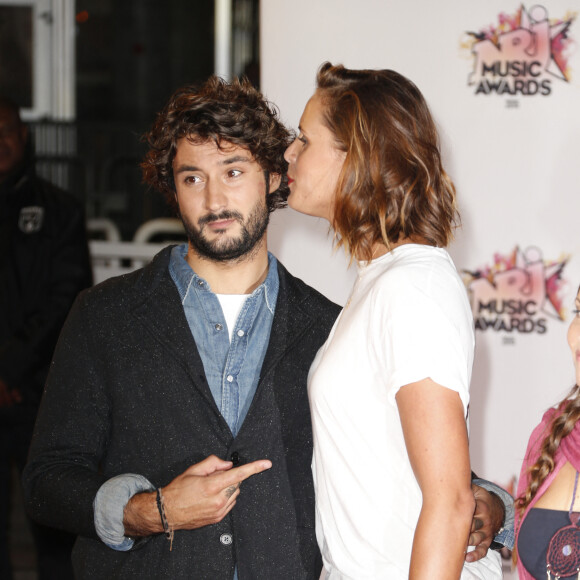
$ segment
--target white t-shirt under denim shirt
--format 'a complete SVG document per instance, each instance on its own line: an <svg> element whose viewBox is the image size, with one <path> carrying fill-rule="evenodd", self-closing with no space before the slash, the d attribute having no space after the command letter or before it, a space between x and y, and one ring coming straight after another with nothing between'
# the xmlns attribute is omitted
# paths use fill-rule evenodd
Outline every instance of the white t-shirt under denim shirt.
<svg viewBox="0 0 580 580"><path fill-rule="evenodd" d="M350 298L310 369L309 390L314 436L313 470L316 493L316 531L325 566L322 578L358 580L384 578L391 580L408 578L413 537L422 503L422 496L408 458L395 397L402 386L427 378L459 393L467 417L474 346L473 320L466 290L446 250L423 245L410 244L401 246L368 264L359 264L359 275ZM492 564L497 563L498 576L463 576L478 578L501 577L498 554L491 554ZM443 538L434 538L435 549L445 549Z"/></svg>

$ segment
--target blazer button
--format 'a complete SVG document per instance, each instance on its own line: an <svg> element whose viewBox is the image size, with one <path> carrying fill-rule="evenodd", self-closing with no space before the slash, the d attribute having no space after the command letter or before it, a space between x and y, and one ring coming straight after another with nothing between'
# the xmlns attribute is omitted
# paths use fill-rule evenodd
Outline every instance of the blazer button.
<svg viewBox="0 0 580 580"><path fill-rule="evenodd" d="M224 545L231 545L233 541L232 535L230 534L225 533L220 536L220 542Z"/></svg>
<svg viewBox="0 0 580 580"><path fill-rule="evenodd" d="M239 455L237 451L234 451L231 455L231 460L232 462L234 467L235 467L239 466L240 462Z"/></svg>

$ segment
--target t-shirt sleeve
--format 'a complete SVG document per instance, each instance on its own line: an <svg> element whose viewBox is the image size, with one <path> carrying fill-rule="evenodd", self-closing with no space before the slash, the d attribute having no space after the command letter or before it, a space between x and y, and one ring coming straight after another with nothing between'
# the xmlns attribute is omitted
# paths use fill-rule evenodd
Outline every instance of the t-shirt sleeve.
<svg viewBox="0 0 580 580"><path fill-rule="evenodd" d="M376 353L389 365L390 372L385 374L389 399L394 405L396 394L402 386L428 378L440 385L459 393L466 413L469 402L469 388L473 358L474 339L471 313L466 306L466 298L460 293L465 290L452 280L448 284L424 285L417 284L410 280L402 280L400 284L390 284L388 288L381 288L377 300L380 304L379 348L383 350Z"/></svg>

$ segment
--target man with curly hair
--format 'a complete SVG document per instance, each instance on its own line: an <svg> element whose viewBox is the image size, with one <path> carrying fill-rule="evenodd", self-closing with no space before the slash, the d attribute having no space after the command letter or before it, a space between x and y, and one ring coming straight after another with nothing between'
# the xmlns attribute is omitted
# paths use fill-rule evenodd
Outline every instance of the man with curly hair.
<svg viewBox="0 0 580 580"><path fill-rule="evenodd" d="M326 338L340 308L293 276L266 249L266 231L271 210L284 206L288 191L284 153L291 137L272 106L246 81L225 82L215 77L198 87L185 87L175 93L146 136L150 149L142 165L145 181L163 193L181 216L190 242L164 250L143 270L105 282L83 295L74 306L57 348L24 481L29 510L36 519L78 533L73 559L77 578L316 579L322 567L314 532L314 495L311 471L312 438L306 380L311 361Z"/></svg>

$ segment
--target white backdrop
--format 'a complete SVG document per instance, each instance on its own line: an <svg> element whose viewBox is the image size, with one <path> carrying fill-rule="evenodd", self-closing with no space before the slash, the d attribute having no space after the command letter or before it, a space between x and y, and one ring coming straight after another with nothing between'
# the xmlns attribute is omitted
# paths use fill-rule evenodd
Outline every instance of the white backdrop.
<svg viewBox="0 0 580 580"><path fill-rule="evenodd" d="M482 312L483 318L504 328L478 330L471 407L471 448L473 468L480 474L505 486L519 471L528 436L546 408L564 395L574 382L572 360L565 339L580 275L580 64L580 19L570 22L565 43L568 80L544 71L549 63L553 72L555 63L542 39L563 29L554 25L580 12L580 0L546 1L542 4L550 24L519 21L523 29L498 38L498 49L487 43L485 49L504 67L507 61L537 61L532 76L503 77L510 87L518 78L531 93L538 82L538 95L475 94L478 86L467 84L477 64L471 48L484 49L468 32L481 33L507 20L501 33L509 31L509 17L516 15L521 6L516 0L442 0L438 2L379 0L268 0L261 3L261 53L263 93L280 107L283 120L296 129L305 102L313 92L317 67L326 60L355 68L392 68L413 80L423 92L439 125L446 167L457 185L463 225L450 249L458 269L487 274L497 287L481 280L474 287L474 314L479 317L478 301L496 300L496 311L525 304L529 314L514 316ZM287 210L274 213L269 246L291 271L340 304L345 302L355 274L341 253L333 253L327 223ZM546 296L546 288L563 301L562 321ZM567 256L569 261L559 268L562 277L546 283L544 273L559 269L555 264ZM515 270L507 260L518 246L522 250ZM533 4L524 4L525 13L542 16ZM549 95L541 95L541 81L547 81ZM505 272L493 279L494 268ZM519 333L514 324L531 331Z"/></svg>

